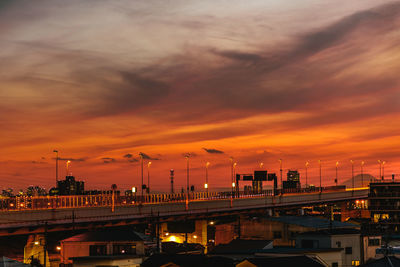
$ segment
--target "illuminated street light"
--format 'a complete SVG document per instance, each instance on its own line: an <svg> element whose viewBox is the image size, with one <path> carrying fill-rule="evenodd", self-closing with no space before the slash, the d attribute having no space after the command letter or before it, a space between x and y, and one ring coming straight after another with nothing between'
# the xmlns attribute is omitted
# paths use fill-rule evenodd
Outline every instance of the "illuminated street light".
<svg viewBox="0 0 400 267"><path fill-rule="evenodd" d="M144 201L143 200L143 178L144 180L143 175L143 153L141 152L139 153L141 168L141 195L140 202Z"/></svg>
<svg viewBox="0 0 400 267"><path fill-rule="evenodd" d="M210 164L210 162L206 162L206 181L204 187L206 189L207 195L208 193L208 168Z"/></svg>
<svg viewBox="0 0 400 267"><path fill-rule="evenodd" d="M350 161L352 165L352 185L354 191L354 162L355 161L351 160Z"/></svg>
<svg viewBox="0 0 400 267"><path fill-rule="evenodd" d="M305 164L306 174L306 189L308 186L308 169L309 163L308 160Z"/></svg>
<svg viewBox="0 0 400 267"><path fill-rule="evenodd" d="M336 174L335 183L337 187L338 184L338 167L339 163L337 160L336 165Z"/></svg>
<svg viewBox="0 0 400 267"><path fill-rule="evenodd" d="M262 161L260 164L260 169L262 169L264 164Z"/></svg>
<svg viewBox="0 0 400 267"><path fill-rule="evenodd" d="M363 167L365 163L366 162L362 161L361 162L360 166L361 164L361 187L365 186L364 185L363 182L364 178L363 173Z"/></svg>
<svg viewBox="0 0 400 267"><path fill-rule="evenodd" d="M152 163L151 160L149 163L148 161L147 168L148 180L147 189L147 193L150 194L150 167Z"/></svg>
<svg viewBox="0 0 400 267"><path fill-rule="evenodd" d="M58 150L53 150L54 153L56 153L56 188L58 185L58 160L59 158L58 154Z"/></svg>
<svg viewBox="0 0 400 267"><path fill-rule="evenodd" d="M378 160L379 166L379 178L382 179L382 164L381 160Z"/></svg>
<svg viewBox="0 0 400 267"><path fill-rule="evenodd" d="M277 160L280 162L280 178L281 188L281 192L283 192L283 188L282 177L282 159Z"/></svg>
<svg viewBox="0 0 400 267"><path fill-rule="evenodd" d="M320 192L322 192L322 171L321 160L318 160L319 166L319 171L320 185Z"/></svg>
<svg viewBox="0 0 400 267"><path fill-rule="evenodd" d="M382 164L382 180L384 180L384 175L385 177L384 172L384 166L386 163L386 161L383 161Z"/></svg>
<svg viewBox="0 0 400 267"><path fill-rule="evenodd" d="M67 160L66 164L66 168L67 176L71 175L70 174L70 167L71 161L69 160Z"/></svg>

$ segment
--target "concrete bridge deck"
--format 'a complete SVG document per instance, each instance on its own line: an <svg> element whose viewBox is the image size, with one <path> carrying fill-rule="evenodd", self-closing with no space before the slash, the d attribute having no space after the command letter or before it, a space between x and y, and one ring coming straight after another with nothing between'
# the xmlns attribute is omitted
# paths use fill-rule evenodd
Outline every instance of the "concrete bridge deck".
<svg viewBox="0 0 400 267"><path fill-rule="evenodd" d="M139 222L147 219L156 217L166 220L176 217L186 217L195 218L201 216L205 217L238 212L245 212L260 209L270 209L286 207L297 207L347 201L368 198L368 188L356 188L358 189L337 190L317 192L310 192L292 193L280 195L273 195L268 192L257 195L241 195L233 197L226 194L212 195L205 198L199 197L188 201L185 199L170 199L165 201L144 203L134 202L133 204L128 202L124 203L119 202L112 208L113 203L101 206L53 207L49 204L47 208L4 210L0 211L0 235L10 235L25 229L23 232L40 232L43 226L49 227L55 229L60 226L71 227L85 227L89 224L97 224L104 225L108 224L117 225L122 222L127 223Z"/></svg>

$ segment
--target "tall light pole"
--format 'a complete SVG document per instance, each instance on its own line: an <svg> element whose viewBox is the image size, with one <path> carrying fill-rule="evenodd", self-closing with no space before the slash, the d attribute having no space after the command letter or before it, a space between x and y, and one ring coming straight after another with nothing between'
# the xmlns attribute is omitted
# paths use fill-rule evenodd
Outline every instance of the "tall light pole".
<svg viewBox="0 0 400 267"><path fill-rule="evenodd" d="M305 164L306 174L306 189L308 186L308 169L309 163L308 160Z"/></svg>
<svg viewBox="0 0 400 267"><path fill-rule="evenodd" d="M350 161L352 165L352 187L354 191L354 162L355 161L351 160Z"/></svg>
<svg viewBox="0 0 400 267"><path fill-rule="evenodd" d="M262 161L260 164L260 169L262 169L264 165L264 163Z"/></svg>
<svg viewBox="0 0 400 267"><path fill-rule="evenodd" d="M233 175L233 157L230 157L230 159L231 165L230 163L231 167L231 185L233 182L233 178L234 180Z"/></svg>
<svg viewBox="0 0 400 267"><path fill-rule="evenodd" d="M335 183L337 187L338 184L338 167L339 163L337 160L336 165L336 174Z"/></svg>
<svg viewBox="0 0 400 267"><path fill-rule="evenodd" d="M281 189L281 193L283 193L283 189L282 176L282 159L279 159L280 165L280 177Z"/></svg>
<svg viewBox="0 0 400 267"><path fill-rule="evenodd" d="M143 179L144 181L143 174L143 168L144 170L143 163L143 155L140 151L139 156L140 156L141 170L141 198L140 202L144 201L143 200Z"/></svg>
<svg viewBox="0 0 400 267"><path fill-rule="evenodd" d="M190 154L188 153L185 155L186 161L187 177L187 196L189 196L189 162Z"/></svg>
<svg viewBox="0 0 400 267"><path fill-rule="evenodd" d="M206 162L206 180L204 186L205 190L206 188L207 195L208 197L208 168L210 164L210 162Z"/></svg>
<svg viewBox="0 0 400 267"><path fill-rule="evenodd" d="M235 177L236 175L236 168L237 164L236 161L233 165L233 177L232 188L233 192L236 187L236 190L238 190Z"/></svg>
<svg viewBox="0 0 400 267"><path fill-rule="evenodd" d="M188 152L185 156L186 160L187 174L187 182L186 199L186 210L188 210L189 206L189 159L190 155Z"/></svg>
<svg viewBox="0 0 400 267"><path fill-rule="evenodd" d="M364 161L361 161L361 187L364 187L363 182L364 178L363 180L364 177L363 176L363 167L365 163Z"/></svg>
<svg viewBox="0 0 400 267"><path fill-rule="evenodd" d="M71 162L70 160L67 160L66 165L66 171L67 175L65 176L69 176L69 169Z"/></svg>
<svg viewBox="0 0 400 267"><path fill-rule="evenodd" d="M379 178L382 179L382 164L381 160L378 160L379 166Z"/></svg>
<svg viewBox="0 0 400 267"><path fill-rule="evenodd" d="M386 162L387 161L383 161L382 164L382 180L384 180L384 166Z"/></svg>
<svg viewBox="0 0 400 267"><path fill-rule="evenodd" d="M58 154L58 150L53 150L54 153L56 153L56 188L58 185L58 160L59 158Z"/></svg>
<svg viewBox="0 0 400 267"><path fill-rule="evenodd" d="M319 171L320 185L320 192L322 192L322 171L321 160L318 160L319 164Z"/></svg>
<svg viewBox="0 0 400 267"><path fill-rule="evenodd" d="M150 194L150 167L152 163L150 160L147 165L147 172L148 180L147 184L148 182L147 187L147 193Z"/></svg>

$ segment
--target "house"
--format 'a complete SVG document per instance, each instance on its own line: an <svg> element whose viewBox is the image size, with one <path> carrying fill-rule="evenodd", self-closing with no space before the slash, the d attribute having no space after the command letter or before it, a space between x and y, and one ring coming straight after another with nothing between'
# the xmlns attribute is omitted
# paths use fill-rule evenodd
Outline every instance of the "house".
<svg viewBox="0 0 400 267"><path fill-rule="evenodd" d="M61 263L65 265L73 263L73 267L90 266L140 266L140 264L144 255L144 241L136 234L132 231L128 230L104 230L100 231L87 232L65 239L61 241Z"/></svg>
<svg viewBox="0 0 400 267"><path fill-rule="evenodd" d="M217 256L209 256L198 254L154 254L144 261L141 266L144 267L201 267L205 266L210 267L235 267L233 260L228 258Z"/></svg>
<svg viewBox="0 0 400 267"><path fill-rule="evenodd" d="M296 239L296 248L311 249L342 248L342 262L337 262L333 265L338 266L356 266L360 265L363 261L363 250L360 231L355 229L331 229L329 230L325 230L309 232L303 233L298 235Z"/></svg>
<svg viewBox="0 0 400 267"><path fill-rule="evenodd" d="M400 258L393 256L385 256L385 257L375 260L371 260L368 262L360 266L365 267L389 267L400 266Z"/></svg>
<svg viewBox="0 0 400 267"><path fill-rule="evenodd" d="M249 258L242 261L234 267L294 267L292 266L301 267L328 267L316 259L306 256L286 256L284 257L265 257Z"/></svg>
<svg viewBox="0 0 400 267"><path fill-rule="evenodd" d="M294 246L295 244L296 235L300 233L305 232L335 228L352 228L359 229L361 226L346 222L332 221L328 219L315 217L316 216L284 216L274 217L267 216L263 217L256 217L249 220L240 220L240 238L245 239L255 239L274 240L274 246ZM235 238L235 228L239 227L235 222L230 224L216 225L215 245L228 243Z"/></svg>
<svg viewBox="0 0 400 267"><path fill-rule="evenodd" d="M233 239L230 243L226 244L221 244L216 246L209 251L209 255L217 255L231 258L235 260L240 260L256 253L262 251L266 249L273 249L273 240L253 240L237 239Z"/></svg>

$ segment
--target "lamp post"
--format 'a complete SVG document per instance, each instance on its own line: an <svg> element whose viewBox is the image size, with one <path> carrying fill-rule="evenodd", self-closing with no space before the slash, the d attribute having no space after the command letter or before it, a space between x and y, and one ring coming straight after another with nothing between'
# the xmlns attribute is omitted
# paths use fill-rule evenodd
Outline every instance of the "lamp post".
<svg viewBox="0 0 400 267"><path fill-rule="evenodd" d="M280 176L281 190L281 195L283 193L283 189L282 176L282 159L279 159L280 165Z"/></svg>
<svg viewBox="0 0 400 267"><path fill-rule="evenodd" d="M364 177L363 176L363 167L365 163L364 161L361 161L361 165L360 163L361 167L361 187L364 187L363 182L364 178L363 180Z"/></svg>
<svg viewBox="0 0 400 267"><path fill-rule="evenodd" d="M322 192L322 173L321 160L318 160L319 164L319 171L320 185L320 192Z"/></svg>
<svg viewBox="0 0 400 267"><path fill-rule="evenodd" d="M56 188L58 185L58 160L59 158L58 154L58 150L53 150L54 153L56 153Z"/></svg>
<svg viewBox="0 0 400 267"><path fill-rule="evenodd" d="M236 161L233 165L233 176L232 189L234 193L235 189L238 190L235 177L236 175L236 168L237 164Z"/></svg>
<svg viewBox="0 0 400 267"><path fill-rule="evenodd" d="M381 160L378 160L379 166L379 178L382 179L382 164Z"/></svg>
<svg viewBox="0 0 400 267"><path fill-rule="evenodd" d="M136 191L137 191L136 187L132 187L132 194L134 199L134 203L136 203Z"/></svg>
<svg viewBox="0 0 400 267"><path fill-rule="evenodd" d="M387 161L383 161L382 164L382 180L384 180L384 166L386 162Z"/></svg>
<svg viewBox="0 0 400 267"><path fill-rule="evenodd" d="M309 163L308 160L305 164L306 176L306 189L308 186L308 169Z"/></svg>
<svg viewBox="0 0 400 267"><path fill-rule="evenodd" d="M206 188L207 195L208 197L208 168L210 164L210 162L206 162L206 180L204 186L205 190Z"/></svg>
<svg viewBox="0 0 400 267"><path fill-rule="evenodd" d="M355 161L351 160L350 161L352 165L352 186L354 192L354 162Z"/></svg>
<svg viewBox="0 0 400 267"><path fill-rule="evenodd" d="M262 169L264 165L264 163L262 161L260 164L260 169Z"/></svg>
<svg viewBox="0 0 400 267"><path fill-rule="evenodd" d="M337 187L338 184L338 167L339 163L337 160L336 165L336 174L335 183Z"/></svg>
<svg viewBox="0 0 400 267"><path fill-rule="evenodd" d="M187 182L186 199L186 210L188 210L189 206L189 159L190 155L188 152L185 156L187 168Z"/></svg>
<svg viewBox="0 0 400 267"><path fill-rule="evenodd" d="M143 178L144 180L143 175L143 155L140 151L139 156L140 156L141 172L141 198L140 202L144 201L143 200Z"/></svg>
<svg viewBox="0 0 400 267"><path fill-rule="evenodd" d="M150 167L152 163L151 160L149 163L148 161L147 168L147 177L148 175L147 179L148 177L147 188L147 193L150 194Z"/></svg>
<svg viewBox="0 0 400 267"><path fill-rule="evenodd" d="M231 165L230 163L231 167L231 183L233 183L234 182L233 177L233 157L230 157L230 161Z"/></svg>
<svg viewBox="0 0 400 267"><path fill-rule="evenodd" d="M189 195L189 161L190 155L189 153L185 155L186 163L187 181L187 195Z"/></svg>
<svg viewBox="0 0 400 267"><path fill-rule="evenodd" d="M66 176L69 176L69 170L71 162L70 160L67 160L66 165L66 174L67 172Z"/></svg>

